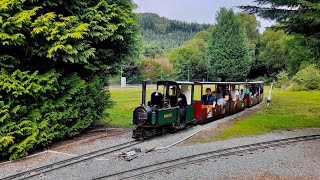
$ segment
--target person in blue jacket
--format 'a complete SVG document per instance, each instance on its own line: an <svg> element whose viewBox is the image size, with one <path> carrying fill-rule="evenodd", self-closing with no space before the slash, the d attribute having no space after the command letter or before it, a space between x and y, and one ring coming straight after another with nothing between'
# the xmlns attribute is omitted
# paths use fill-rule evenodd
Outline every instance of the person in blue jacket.
<svg viewBox="0 0 320 180"><path fill-rule="evenodd" d="M206 89L206 94L202 96L202 104L205 105L213 105L213 103L215 99L215 98L211 93L211 89L209 88Z"/></svg>

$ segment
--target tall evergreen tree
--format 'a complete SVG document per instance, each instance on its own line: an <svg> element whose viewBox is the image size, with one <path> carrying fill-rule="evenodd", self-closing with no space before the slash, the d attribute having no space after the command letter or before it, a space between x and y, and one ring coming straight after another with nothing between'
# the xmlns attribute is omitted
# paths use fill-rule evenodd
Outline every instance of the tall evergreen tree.
<svg viewBox="0 0 320 180"><path fill-rule="evenodd" d="M213 32L212 35L208 50L207 57L211 67L211 71L216 78L221 78L221 81L244 81L248 74L250 70L252 61L252 56L250 52L251 51L246 33L243 27L239 21L236 17L234 12L230 9L222 8L218 14L216 19L217 23Z"/></svg>

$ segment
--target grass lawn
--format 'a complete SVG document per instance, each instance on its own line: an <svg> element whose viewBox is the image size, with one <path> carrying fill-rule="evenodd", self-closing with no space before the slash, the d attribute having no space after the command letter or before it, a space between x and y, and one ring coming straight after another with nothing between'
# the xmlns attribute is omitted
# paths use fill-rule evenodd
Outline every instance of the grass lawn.
<svg viewBox="0 0 320 180"><path fill-rule="evenodd" d="M273 94L271 107L267 107L265 103L261 104L262 110L255 114L245 119L239 121L234 124L231 128L227 129L223 132L214 137L213 136L213 140L219 140L228 139L234 137L258 134L270 132L276 130L285 130L303 128L320 127L320 91L307 92L305 91L300 92L288 91L281 91L278 89L274 89Z"/></svg>
<svg viewBox="0 0 320 180"><path fill-rule="evenodd" d="M132 122L133 111L137 106L141 105L141 98L142 92L141 88L110 88L111 95L111 99L115 102L115 106L111 109L109 109L105 110L109 113L109 117L108 117L101 122L103 123L107 123L112 126L116 127L129 128L133 127ZM147 91L147 98L146 96L147 101L150 100L150 96L154 89L155 88L148 88Z"/></svg>

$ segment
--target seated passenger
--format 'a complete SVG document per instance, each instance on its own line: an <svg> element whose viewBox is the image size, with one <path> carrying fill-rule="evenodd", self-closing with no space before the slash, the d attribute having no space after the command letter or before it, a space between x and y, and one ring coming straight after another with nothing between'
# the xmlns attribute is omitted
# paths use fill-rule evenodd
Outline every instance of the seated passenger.
<svg viewBox="0 0 320 180"><path fill-rule="evenodd" d="M253 99L255 95L250 91L250 96L251 100L253 100ZM250 102L252 103L253 101Z"/></svg>
<svg viewBox="0 0 320 180"><path fill-rule="evenodd" d="M223 108L227 103L227 102L229 99L229 93L227 90L226 91L224 86L219 86L219 91L221 92L220 95L221 93L220 97L222 98L218 99L217 105L218 104L221 108L222 110Z"/></svg>
<svg viewBox="0 0 320 180"><path fill-rule="evenodd" d="M250 94L250 90L248 89L248 85L245 85L243 91L244 95L249 95Z"/></svg>
<svg viewBox="0 0 320 180"><path fill-rule="evenodd" d="M215 98L211 93L211 89L209 88L206 89L206 94L202 96L202 104L205 105L213 105L213 103L215 99Z"/></svg>
<svg viewBox="0 0 320 180"><path fill-rule="evenodd" d="M236 108L237 102L240 98L239 97L240 93L239 95L239 91L235 89L235 85L232 85L231 88L231 97L234 103L234 108Z"/></svg>
<svg viewBox="0 0 320 180"><path fill-rule="evenodd" d="M239 100L239 95L240 97L239 91L235 89L235 85L232 85L231 88L231 94L232 100L236 102L237 101Z"/></svg>
<svg viewBox="0 0 320 180"><path fill-rule="evenodd" d="M239 99L242 100L244 99L244 94L243 89L241 89L239 95Z"/></svg>
<svg viewBox="0 0 320 180"><path fill-rule="evenodd" d="M253 83L251 91L252 92L252 96L257 96L259 93L259 89L260 88L256 87Z"/></svg>

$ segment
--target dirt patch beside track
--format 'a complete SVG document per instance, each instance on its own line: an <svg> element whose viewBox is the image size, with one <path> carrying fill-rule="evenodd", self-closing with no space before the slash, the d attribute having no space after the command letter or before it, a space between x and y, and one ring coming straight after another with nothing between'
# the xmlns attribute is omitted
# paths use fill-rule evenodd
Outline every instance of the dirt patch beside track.
<svg viewBox="0 0 320 180"><path fill-rule="evenodd" d="M257 108L250 108L252 109L248 109L247 112L235 118L231 119L226 122L220 124L215 128L214 128L201 132L200 133L185 141L182 145L189 145L197 143L201 143L210 142L214 141L214 137L223 132L227 129L231 127L238 121L248 118L248 117L253 115L259 111L261 109ZM218 119L217 121L219 121Z"/></svg>

